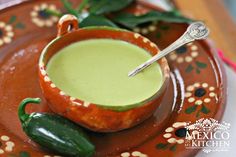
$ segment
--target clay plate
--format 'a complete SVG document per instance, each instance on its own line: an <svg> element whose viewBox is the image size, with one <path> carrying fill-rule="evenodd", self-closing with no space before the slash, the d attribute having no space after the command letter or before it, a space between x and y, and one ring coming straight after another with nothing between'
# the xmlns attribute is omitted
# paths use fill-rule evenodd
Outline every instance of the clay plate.
<svg viewBox="0 0 236 157"><path fill-rule="evenodd" d="M171 83L158 109L153 116L141 124L133 128L121 132L101 134L88 131L88 133L97 148L95 157L140 157L148 156L150 157L163 156L167 157L178 156L193 156L199 150L187 150L184 145L184 135L186 122L194 122L201 118L213 118L219 121L223 114L226 102L226 84L224 71L216 55L215 49L206 41L198 41L183 47L174 52L167 57L171 68ZM0 11L0 88L0 156L8 156L31 157L29 156L46 157L55 156L57 155L40 148L26 137L21 128L20 123L17 117L17 107L21 100L27 97L39 97L43 100L42 105L29 105L27 112L50 112L50 111L39 87L37 65L40 53L44 46L56 36L56 23L59 18L53 17L48 17L40 10L48 7L62 11L65 11L59 1L55 0L48 1L44 0L26 2L6 8ZM162 49L181 35L188 26L184 24L171 24L162 22L158 24L154 23L147 24L133 30L139 32L157 44L161 50ZM137 3L125 11L131 12L137 14L141 14L151 9L158 9L153 6L142 3Z"/></svg>

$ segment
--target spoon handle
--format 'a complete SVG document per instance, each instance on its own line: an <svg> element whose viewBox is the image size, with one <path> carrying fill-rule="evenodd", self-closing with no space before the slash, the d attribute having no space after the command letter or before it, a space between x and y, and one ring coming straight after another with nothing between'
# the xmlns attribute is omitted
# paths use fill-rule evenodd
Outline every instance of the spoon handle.
<svg viewBox="0 0 236 157"><path fill-rule="evenodd" d="M161 58L165 56L171 52L184 45L195 40L199 40L204 39L209 35L209 29L201 22L194 22L189 26L183 35L174 42L167 47L159 53L154 56L150 59L144 63L135 68L135 69L128 74L129 77L134 76L138 73L152 64Z"/></svg>

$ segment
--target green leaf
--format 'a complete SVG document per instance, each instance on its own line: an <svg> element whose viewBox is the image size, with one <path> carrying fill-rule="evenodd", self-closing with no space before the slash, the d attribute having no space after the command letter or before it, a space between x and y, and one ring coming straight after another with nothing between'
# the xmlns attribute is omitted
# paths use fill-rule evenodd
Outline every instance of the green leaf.
<svg viewBox="0 0 236 157"><path fill-rule="evenodd" d="M185 70L185 72L190 73L194 68L190 63Z"/></svg>
<svg viewBox="0 0 236 157"><path fill-rule="evenodd" d="M106 26L115 27L119 27L116 25L111 21L103 16L96 15L92 15L92 14L90 15L84 19L83 19L79 25L82 29L82 27L93 26Z"/></svg>
<svg viewBox="0 0 236 157"><path fill-rule="evenodd" d="M196 71L197 74L200 74L201 71L197 68Z"/></svg>
<svg viewBox="0 0 236 157"><path fill-rule="evenodd" d="M198 67L202 69L207 67L207 64L206 64L202 62L196 61L197 68Z"/></svg>
<svg viewBox="0 0 236 157"><path fill-rule="evenodd" d="M193 105L193 106L188 107L185 111L186 114L190 114L196 111L197 107L197 105Z"/></svg>
<svg viewBox="0 0 236 157"><path fill-rule="evenodd" d="M160 143L156 145L156 148L159 149L166 149L168 147L168 143L164 144L166 143Z"/></svg>
<svg viewBox="0 0 236 157"><path fill-rule="evenodd" d="M176 15L175 13L171 12L165 12L151 11L145 14L140 16L136 16L132 14L128 13L121 13L116 16L115 16L113 20L118 23L126 27L131 29L141 24L156 21L174 22L177 23L189 23L193 21L189 19L182 16Z"/></svg>
<svg viewBox="0 0 236 157"><path fill-rule="evenodd" d="M78 17L78 14L76 10L74 9L73 8L71 4L68 0L61 0L62 3L65 8L68 12L69 13L77 17Z"/></svg>
<svg viewBox="0 0 236 157"><path fill-rule="evenodd" d="M199 110L196 115L196 118L199 118L200 116L200 111L202 110Z"/></svg>
<svg viewBox="0 0 236 157"><path fill-rule="evenodd" d="M210 113L210 111L203 103L201 110L202 113L206 114Z"/></svg>
<svg viewBox="0 0 236 157"><path fill-rule="evenodd" d="M64 14L61 13L53 10L47 9L45 9L45 13L47 13L49 15L60 17Z"/></svg>
<svg viewBox="0 0 236 157"><path fill-rule="evenodd" d="M161 36L161 32L157 32L156 36L158 40L159 39L160 39L162 35Z"/></svg>
<svg viewBox="0 0 236 157"><path fill-rule="evenodd" d="M31 157L29 153L25 151L23 151L19 153L19 157Z"/></svg>
<svg viewBox="0 0 236 157"><path fill-rule="evenodd" d="M174 8L171 12L177 16L181 16L181 13L178 9Z"/></svg>
<svg viewBox="0 0 236 157"><path fill-rule="evenodd" d="M11 24L15 22L16 20L16 16L14 15L12 16L11 16L8 23Z"/></svg>
<svg viewBox="0 0 236 157"><path fill-rule="evenodd" d="M89 0L83 0L79 6L78 9L77 9L79 14L82 12L85 7L89 2Z"/></svg>
<svg viewBox="0 0 236 157"><path fill-rule="evenodd" d="M170 149L172 152L176 151L177 145L176 143L175 145L171 146Z"/></svg>
<svg viewBox="0 0 236 157"><path fill-rule="evenodd" d="M24 29L25 27L26 26L22 23L19 22L14 26L19 29Z"/></svg>
<svg viewBox="0 0 236 157"><path fill-rule="evenodd" d="M90 7L89 11L94 14L101 14L113 12L118 11L126 7L131 4L134 0L89 0L89 3Z"/></svg>

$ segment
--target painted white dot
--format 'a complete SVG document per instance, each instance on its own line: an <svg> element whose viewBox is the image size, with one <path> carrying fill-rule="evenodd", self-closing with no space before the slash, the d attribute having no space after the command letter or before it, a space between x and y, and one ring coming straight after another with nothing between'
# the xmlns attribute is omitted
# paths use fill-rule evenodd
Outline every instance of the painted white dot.
<svg viewBox="0 0 236 157"><path fill-rule="evenodd" d="M87 102L85 100L83 106L86 107L88 107L90 104L90 102Z"/></svg>
<svg viewBox="0 0 236 157"><path fill-rule="evenodd" d="M50 80L48 76L45 76L44 79L45 82L49 82Z"/></svg>
<svg viewBox="0 0 236 157"><path fill-rule="evenodd" d="M183 63L184 60L183 57L178 57L177 60L178 63Z"/></svg>
<svg viewBox="0 0 236 157"><path fill-rule="evenodd" d="M194 103L197 105L201 105L203 103L202 100L198 100Z"/></svg>
<svg viewBox="0 0 236 157"><path fill-rule="evenodd" d="M5 27L5 30L10 31L12 31L12 26L8 25Z"/></svg>
<svg viewBox="0 0 236 157"><path fill-rule="evenodd" d="M6 146L8 147L5 147L5 151L10 152L14 149L10 146Z"/></svg>
<svg viewBox="0 0 236 157"><path fill-rule="evenodd" d="M188 92L186 92L185 95L186 98L190 97L191 95L192 97L192 93Z"/></svg>
<svg viewBox="0 0 236 157"><path fill-rule="evenodd" d="M184 142L184 140L182 139L180 139L175 141L179 144L185 143Z"/></svg>
<svg viewBox="0 0 236 157"><path fill-rule="evenodd" d="M6 24L4 22L0 22L0 28L4 28Z"/></svg>
<svg viewBox="0 0 236 157"><path fill-rule="evenodd" d="M194 86L198 88L199 86L200 88L200 83L195 83Z"/></svg>
<svg viewBox="0 0 236 157"><path fill-rule="evenodd" d="M44 157L52 157L49 155L44 155Z"/></svg>
<svg viewBox="0 0 236 157"><path fill-rule="evenodd" d="M204 101L206 103L208 103L212 100L209 98L205 98Z"/></svg>
<svg viewBox="0 0 236 157"><path fill-rule="evenodd" d="M33 20L32 21L36 24L39 22L39 19L35 17L31 19Z"/></svg>
<svg viewBox="0 0 236 157"><path fill-rule="evenodd" d="M41 5L41 9L45 9L49 6L45 3L44 3Z"/></svg>
<svg viewBox="0 0 236 157"><path fill-rule="evenodd" d="M214 92L210 92L209 95L210 97L214 97L216 94Z"/></svg>
<svg viewBox="0 0 236 157"><path fill-rule="evenodd" d="M13 37L14 35L14 33L12 32L7 32L7 36L9 37Z"/></svg>
<svg viewBox="0 0 236 157"><path fill-rule="evenodd" d="M156 26L155 25L151 25L148 27L149 31L154 32L156 30Z"/></svg>
<svg viewBox="0 0 236 157"><path fill-rule="evenodd" d="M55 5L52 4L48 7L52 10L57 10Z"/></svg>
<svg viewBox="0 0 236 157"><path fill-rule="evenodd" d="M193 51L192 53L191 51L191 56L195 58L196 57L198 56L198 52L197 51Z"/></svg>
<svg viewBox="0 0 236 157"><path fill-rule="evenodd" d="M32 17L37 17L38 15L39 14L35 11L33 11L30 13Z"/></svg>
<svg viewBox="0 0 236 157"><path fill-rule="evenodd" d="M61 91L60 92L59 94L63 96L64 94L65 96L65 92Z"/></svg>
<svg viewBox="0 0 236 157"><path fill-rule="evenodd" d="M176 53L172 53L169 58L172 60L176 60L177 56L177 54Z"/></svg>
<svg viewBox="0 0 236 157"><path fill-rule="evenodd" d="M137 27L133 29L133 31L139 33L140 32L140 28Z"/></svg>
<svg viewBox="0 0 236 157"><path fill-rule="evenodd" d="M58 17L54 16L50 19L53 21L56 22L60 19Z"/></svg>
<svg viewBox="0 0 236 157"><path fill-rule="evenodd" d="M15 146L14 142L10 141L6 142L6 145L10 147L14 147Z"/></svg>
<svg viewBox="0 0 236 157"><path fill-rule="evenodd" d="M42 75L45 76L46 75L46 71L43 69L40 70Z"/></svg>
<svg viewBox="0 0 236 157"><path fill-rule="evenodd" d="M121 154L121 157L130 157L130 153L129 152L125 152Z"/></svg>
<svg viewBox="0 0 236 157"><path fill-rule="evenodd" d="M55 88L57 86L53 83L50 84L51 88Z"/></svg>
<svg viewBox="0 0 236 157"><path fill-rule="evenodd" d="M141 28L141 33L144 34L148 34L149 30L148 32L148 29L144 28L142 30Z"/></svg>
<svg viewBox="0 0 236 157"><path fill-rule="evenodd" d="M187 56L185 58L186 63L187 62L192 62L193 59L191 58L193 57Z"/></svg>
<svg viewBox="0 0 236 157"><path fill-rule="evenodd" d="M162 136L165 138L170 138L172 136L171 133L167 133Z"/></svg>
<svg viewBox="0 0 236 157"><path fill-rule="evenodd" d="M166 132L170 132L174 131L174 128L170 127L169 127L164 131Z"/></svg>
<svg viewBox="0 0 236 157"><path fill-rule="evenodd" d="M4 42L2 42L4 41L0 39L0 46L3 45Z"/></svg>
<svg viewBox="0 0 236 157"><path fill-rule="evenodd" d="M203 82L202 87L207 88L208 86L208 84L207 83L204 83Z"/></svg>
<svg viewBox="0 0 236 157"><path fill-rule="evenodd" d="M147 43L149 40L146 38L144 38L143 41L145 43Z"/></svg>
<svg viewBox="0 0 236 157"><path fill-rule="evenodd" d="M53 25L53 21L49 20L47 20L46 22L45 20L45 24L47 27L51 27Z"/></svg>
<svg viewBox="0 0 236 157"><path fill-rule="evenodd" d="M171 138L167 140L167 142L173 144L171 143L176 143L176 139L175 138Z"/></svg>
<svg viewBox="0 0 236 157"><path fill-rule="evenodd" d="M135 32L134 36L136 39L140 37L140 34L136 33Z"/></svg>
<svg viewBox="0 0 236 157"><path fill-rule="evenodd" d="M149 157L145 154L142 154L138 157Z"/></svg>
<svg viewBox="0 0 236 157"><path fill-rule="evenodd" d="M35 23L37 26L42 27L45 25L45 22L41 20L37 19L34 20L35 19L33 19Z"/></svg>
<svg viewBox="0 0 236 157"><path fill-rule="evenodd" d="M177 122L172 125L174 128L185 127L186 126L186 122Z"/></svg>
<svg viewBox="0 0 236 157"><path fill-rule="evenodd" d="M192 51L195 51L199 48L195 45L192 45L191 48Z"/></svg>
<svg viewBox="0 0 236 157"><path fill-rule="evenodd" d="M194 90L194 86L190 85L187 87L187 91L193 91Z"/></svg>
<svg viewBox="0 0 236 157"><path fill-rule="evenodd" d="M1 135L1 140L4 141L9 141L10 138L8 136L4 135L2 137Z"/></svg>
<svg viewBox="0 0 236 157"><path fill-rule="evenodd" d="M133 153L132 151L132 156L140 156L142 153L138 151L134 151Z"/></svg>
<svg viewBox="0 0 236 157"><path fill-rule="evenodd" d="M155 45L152 41L150 44L151 47L156 47L156 43Z"/></svg>
<svg viewBox="0 0 236 157"><path fill-rule="evenodd" d="M216 89L214 87L210 87L209 89L210 91L214 91Z"/></svg>
<svg viewBox="0 0 236 157"><path fill-rule="evenodd" d="M36 25L40 27L44 27L45 26L45 22L41 20L37 19L37 22L35 22Z"/></svg>
<svg viewBox="0 0 236 157"><path fill-rule="evenodd" d="M0 154L4 154L4 150L2 149L0 149Z"/></svg>
<svg viewBox="0 0 236 157"><path fill-rule="evenodd" d="M3 40L5 43L9 43L13 40L9 37L4 37Z"/></svg>

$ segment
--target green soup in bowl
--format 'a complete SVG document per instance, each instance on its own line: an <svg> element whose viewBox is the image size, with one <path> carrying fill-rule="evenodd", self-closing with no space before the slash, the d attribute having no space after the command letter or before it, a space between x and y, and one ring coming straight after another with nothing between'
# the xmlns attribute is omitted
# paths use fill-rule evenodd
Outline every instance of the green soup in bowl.
<svg viewBox="0 0 236 157"><path fill-rule="evenodd" d="M51 58L47 66L47 71L49 76L56 86L71 96L89 102L101 105L103 106L116 108L128 106L142 102L155 95L163 83L163 78L161 69L158 63L156 63L135 77L128 77L128 72L150 58L152 57L147 51L139 47L124 41L109 39L91 39L74 43L64 48Z"/></svg>
<svg viewBox="0 0 236 157"><path fill-rule="evenodd" d="M50 108L56 113L61 115L91 130L101 132L113 132L129 128L140 123L152 115L159 106L168 85L169 79L169 67L165 57L159 60L144 71L133 77L128 77L128 72L151 57L159 52L157 46L152 42L139 34L131 32L126 30L107 27L94 27L78 29L78 23L77 18L71 15L65 15L60 20L58 24L58 36L45 47L40 57L39 64L39 79L42 90ZM72 28L69 32L68 28Z"/></svg>

